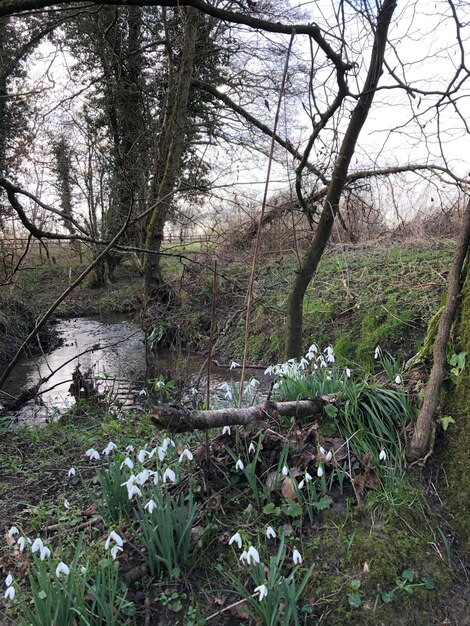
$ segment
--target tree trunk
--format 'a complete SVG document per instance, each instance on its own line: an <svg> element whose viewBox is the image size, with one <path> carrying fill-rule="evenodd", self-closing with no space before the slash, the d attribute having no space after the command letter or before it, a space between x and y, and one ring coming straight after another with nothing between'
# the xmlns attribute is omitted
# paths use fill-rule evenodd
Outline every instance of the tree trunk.
<svg viewBox="0 0 470 626"><path fill-rule="evenodd" d="M169 50L168 90L162 129L157 148L156 169L150 188L148 204L154 208L149 220L146 231L145 248L154 252L147 254L144 263L144 276L146 295L149 300L159 300L166 292L162 275L159 253L163 239L165 224L173 203L173 197L181 174L182 158L187 142L188 110L191 82L194 64L196 42L199 20L198 13L192 8L184 8L179 10L183 20L183 39L181 56L177 61L177 66L173 67L172 51Z"/></svg>
<svg viewBox="0 0 470 626"><path fill-rule="evenodd" d="M306 253L301 266L295 277L288 300L285 352L286 358L301 357L302 350L303 302L306 290L315 273L331 233L334 220L339 208L339 203L348 172L350 162L354 154L358 137L367 118L382 71L385 49L387 41L388 30L396 4L396 0L385 0L381 8L378 16L368 74L361 94L353 111L335 163L331 180L315 235Z"/></svg>
<svg viewBox="0 0 470 626"><path fill-rule="evenodd" d="M440 319L438 329L433 348L433 363L430 376L426 388L423 405L417 419L414 432L408 452L408 458L413 461L422 458L429 452L434 416L438 407L440 389L446 375L447 361L447 349L451 328L457 311L462 285L462 271L467 254L470 241L470 200L467 205L449 273L446 303Z"/></svg>

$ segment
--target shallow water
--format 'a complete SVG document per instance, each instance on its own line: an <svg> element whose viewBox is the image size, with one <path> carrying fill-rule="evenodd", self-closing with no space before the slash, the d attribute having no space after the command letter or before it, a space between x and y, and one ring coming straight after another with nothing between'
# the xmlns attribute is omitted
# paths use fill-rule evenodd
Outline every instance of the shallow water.
<svg viewBox="0 0 470 626"><path fill-rule="evenodd" d="M18 396L21 392L34 386L42 379L39 399L29 401L19 410L15 412L18 423L34 424L48 420L64 411L75 402L69 391L73 372L78 364L82 373L90 369L101 393L107 394L112 404L120 404L130 408L138 402L139 392L144 386L146 365L144 335L139 326L125 315L103 318L76 318L59 321L56 328L62 343L45 355L33 357L24 356L12 372L3 389L13 396ZM192 386L204 363L204 358L199 355L187 355L177 362L171 352L163 351L156 356L156 370L166 379L178 376L188 381L188 389ZM239 379L240 371L217 367L214 363L211 374L211 391L223 401L226 391L220 387L227 381ZM205 390L205 377L201 377L200 389ZM258 370L251 375L257 376Z"/></svg>

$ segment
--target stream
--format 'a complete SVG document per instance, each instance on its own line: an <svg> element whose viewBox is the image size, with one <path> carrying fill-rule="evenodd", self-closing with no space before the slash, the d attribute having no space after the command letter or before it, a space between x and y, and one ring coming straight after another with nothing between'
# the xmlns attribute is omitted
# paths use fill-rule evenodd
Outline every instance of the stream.
<svg viewBox="0 0 470 626"><path fill-rule="evenodd" d="M13 370L3 389L7 394L17 397L24 391L36 385L41 379L45 380L40 387L38 397L25 403L14 415L16 424L34 425L54 419L76 402L69 391L72 380L72 374L78 364L82 373L91 370L99 392L107 395L111 405L132 408L142 403L142 395L138 395L145 386L145 369L146 365L144 335L140 327L126 315L115 315L104 318L74 318L57 322L56 329L60 339L60 345L37 357L24 356ZM188 391L192 386L206 359L200 355L185 355L176 359L172 351L166 350L158 353L155 357L157 376L161 374L165 380L175 377L188 381ZM224 382L240 380L240 371L214 365L211 370L211 392L223 401L227 392ZM262 375L262 370L248 371L247 377ZM206 381L205 376L200 382L200 390L205 389Z"/></svg>

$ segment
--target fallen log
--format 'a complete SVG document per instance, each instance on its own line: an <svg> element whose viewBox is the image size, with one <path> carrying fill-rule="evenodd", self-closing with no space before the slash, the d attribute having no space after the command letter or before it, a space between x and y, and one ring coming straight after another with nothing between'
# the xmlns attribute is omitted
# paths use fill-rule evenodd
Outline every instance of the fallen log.
<svg viewBox="0 0 470 626"><path fill-rule="evenodd" d="M325 405L334 403L336 399L334 396L322 396L311 399L286 402L277 402L269 401L262 404L246 408L227 408L211 410L190 410L182 406L153 406L151 413L151 419L159 427L175 432L184 432L194 430L206 430L219 427L239 425L247 426L259 421L282 417L297 417L302 418L321 414Z"/></svg>

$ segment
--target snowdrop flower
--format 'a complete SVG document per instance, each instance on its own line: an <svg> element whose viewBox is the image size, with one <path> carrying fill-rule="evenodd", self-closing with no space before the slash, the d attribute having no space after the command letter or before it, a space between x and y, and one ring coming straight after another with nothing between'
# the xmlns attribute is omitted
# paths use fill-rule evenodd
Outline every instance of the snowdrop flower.
<svg viewBox="0 0 470 626"><path fill-rule="evenodd" d="M304 357L302 357L299 363L299 369L303 369L302 370L307 368L309 364L309 361Z"/></svg>
<svg viewBox="0 0 470 626"><path fill-rule="evenodd" d="M376 360L380 357L381 351L380 347L381 346L377 345L374 352L374 359Z"/></svg>
<svg viewBox="0 0 470 626"><path fill-rule="evenodd" d="M145 457L149 454L146 450L142 449L138 452L137 459L139 462L140 463L144 463L145 459Z"/></svg>
<svg viewBox="0 0 470 626"><path fill-rule="evenodd" d="M153 483L154 485L158 485L159 481L159 475L156 471L154 474Z"/></svg>
<svg viewBox="0 0 470 626"><path fill-rule="evenodd" d="M224 393L224 398L227 400L231 401L233 400L233 396L230 390L228 388L225 394Z"/></svg>
<svg viewBox="0 0 470 626"><path fill-rule="evenodd" d="M111 441L112 442L109 442L107 446L103 449L102 453L107 456L114 450L118 448L117 447L115 443Z"/></svg>
<svg viewBox="0 0 470 626"><path fill-rule="evenodd" d="M68 500L66 499L64 499L64 507L66 510L70 509L70 504Z"/></svg>
<svg viewBox="0 0 470 626"><path fill-rule="evenodd" d="M16 592L14 587L13 586L9 586L6 591L4 595L4 598L7 600L13 600L15 596Z"/></svg>
<svg viewBox="0 0 470 626"><path fill-rule="evenodd" d="M263 584L258 586L254 589L254 593L259 593L259 598L258 598L260 602L267 596L268 590L265 584Z"/></svg>
<svg viewBox="0 0 470 626"><path fill-rule="evenodd" d="M165 449L162 447L158 447L158 452L157 450L158 457L160 462L163 462L165 458L166 454L166 449Z"/></svg>
<svg viewBox="0 0 470 626"><path fill-rule="evenodd" d="M303 481L302 479L298 485L299 490L302 490L304 488L305 484L305 480L303 478Z"/></svg>
<svg viewBox="0 0 470 626"><path fill-rule="evenodd" d="M293 553L292 557L294 565L301 564L302 562L302 557L299 551L295 548L293 552Z"/></svg>
<svg viewBox="0 0 470 626"><path fill-rule="evenodd" d="M45 559L50 557L51 556L51 552L49 548L45 546L42 546L40 549L40 560L45 560Z"/></svg>
<svg viewBox="0 0 470 626"><path fill-rule="evenodd" d="M324 351L324 352L326 355L326 361L329 363L334 363L335 361L335 359L332 347L330 346L328 346Z"/></svg>
<svg viewBox="0 0 470 626"><path fill-rule="evenodd" d="M128 499L130 500L132 499L134 495L136 495L140 497L142 496L142 493L140 489L137 485L133 484L128 491Z"/></svg>
<svg viewBox="0 0 470 626"><path fill-rule="evenodd" d="M242 540L240 535L237 531L229 540L228 545L230 545L235 542L236 542L240 550L242 547Z"/></svg>
<svg viewBox="0 0 470 626"><path fill-rule="evenodd" d="M164 473L163 476L163 483L166 483L167 480L171 481L169 482L174 482L176 478L175 472L170 468L167 468Z"/></svg>
<svg viewBox="0 0 470 626"><path fill-rule="evenodd" d="M60 579L61 574L65 574L67 577L70 573L70 569L65 563L61 562L57 565L55 572L56 577Z"/></svg>
<svg viewBox="0 0 470 626"><path fill-rule="evenodd" d="M384 461L387 459L387 455L385 451L385 450L382 449L379 455L379 460L383 462Z"/></svg>
<svg viewBox="0 0 470 626"><path fill-rule="evenodd" d="M321 478L323 476L324 472L322 466L318 466L317 470L317 474L318 478Z"/></svg>
<svg viewBox="0 0 470 626"><path fill-rule="evenodd" d="M222 435L226 434L230 435L231 434L231 430L230 426L224 426L222 430Z"/></svg>
<svg viewBox="0 0 470 626"><path fill-rule="evenodd" d="M168 448L170 445L174 447L175 447L175 443L171 438L167 437L162 442L162 449L166 452Z"/></svg>
<svg viewBox="0 0 470 626"><path fill-rule="evenodd" d="M134 464L132 460L128 457L127 456L121 464L120 467L122 469L124 465L128 467L128 468L132 470L134 466Z"/></svg>
<svg viewBox="0 0 470 626"><path fill-rule="evenodd" d="M287 466L285 464L282 468L282 475L286 477L288 476L289 472L289 470Z"/></svg>
<svg viewBox="0 0 470 626"><path fill-rule="evenodd" d="M181 463L185 457L190 461L194 460L193 459L193 455L190 450L186 449L185 448L179 458L179 463Z"/></svg>
<svg viewBox="0 0 470 626"><path fill-rule="evenodd" d="M13 582L13 578L11 574L8 574L8 575L5 580L5 584L7 587L11 586Z"/></svg>
<svg viewBox="0 0 470 626"><path fill-rule="evenodd" d="M15 526L11 526L8 532L8 537L11 538L15 535L20 533L17 527Z"/></svg>
<svg viewBox="0 0 470 626"><path fill-rule="evenodd" d="M327 453L325 449L321 446L320 446L319 450L322 455L325 456L326 456Z"/></svg>
<svg viewBox="0 0 470 626"><path fill-rule="evenodd" d="M139 485L144 485L147 481L151 475L149 470L145 469L135 476L135 482Z"/></svg>
<svg viewBox="0 0 470 626"><path fill-rule="evenodd" d="M68 478L70 478L76 475L76 469L73 467L71 467L68 471Z"/></svg>
<svg viewBox="0 0 470 626"><path fill-rule="evenodd" d="M138 394L141 397L146 397L147 395L147 391L145 389L141 389Z"/></svg>
<svg viewBox="0 0 470 626"><path fill-rule="evenodd" d="M127 451L125 452L131 453L135 450L134 449L133 445L128 445L129 446L126 446L125 450Z"/></svg>
<svg viewBox="0 0 470 626"><path fill-rule="evenodd" d="M137 478L135 475L131 475L127 481L121 484L121 486L126 486L127 490L128 490L137 482Z"/></svg>
<svg viewBox="0 0 470 626"><path fill-rule="evenodd" d="M237 470L242 470L244 469L244 465L242 460L240 459L238 459L237 463L236 461L236 466L235 466Z"/></svg>
<svg viewBox="0 0 470 626"><path fill-rule="evenodd" d="M19 548L20 552L23 552L26 545L26 538L24 537L19 537L17 541L17 544Z"/></svg>
<svg viewBox="0 0 470 626"><path fill-rule="evenodd" d="M351 369L347 368L345 369L347 370L345 370L347 378L350 378L351 376Z"/></svg>
<svg viewBox="0 0 470 626"><path fill-rule="evenodd" d="M230 366L230 370L237 368L240 368L241 366L240 364L234 361L231 361Z"/></svg>
<svg viewBox="0 0 470 626"><path fill-rule="evenodd" d="M398 374L395 378L395 383L398 385L400 385L402 381L400 374L399 376Z"/></svg>
<svg viewBox="0 0 470 626"><path fill-rule="evenodd" d="M110 551L113 560L117 559L118 553L123 551L123 548L117 545L115 545Z"/></svg>
<svg viewBox="0 0 470 626"><path fill-rule="evenodd" d="M243 551L239 558L240 561L246 561L249 565L250 563L250 558L247 551Z"/></svg>
<svg viewBox="0 0 470 626"><path fill-rule="evenodd" d="M193 396L196 396L198 393L198 389L194 387L192 387L189 389L189 393Z"/></svg>
<svg viewBox="0 0 470 626"><path fill-rule="evenodd" d="M264 374L265 376L270 375L274 373L275 373L275 368L273 366L269 366L265 369Z"/></svg>
<svg viewBox="0 0 470 626"><path fill-rule="evenodd" d="M105 550L109 549L109 547L112 540L116 545L122 547L124 543L124 541L120 535L113 530L114 531L111 531L105 543Z"/></svg>
<svg viewBox="0 0 470 626"><path fill-rule="evenodd" d="M328 462L332 461L331 460L333 455L331 450L326 454L325 459Z"/></svg>
<svg viewBox="0 0 470 626"><path fill-rule="evenodd" d="M87 568L83 566L80 567L80 572L82 575L86 575L87 573Z"/></svg>
<svg viewBox="0 0 470 626"><path fill-rule="evenodd" d="M308 352L313 354L314 356L318 351L318 347L314 342L309 348Z"/></svg>
<svg viewBox="0 0 470 626"><path fill-rule="evenodd" d="M311 475L307 472L305 472L305 480L308 481L312 481L313 479Z"/></svg>
<svg viewBox="0 0 470 626"><path fill-rule="evenodd" d="M251 442L249 448L248 447L248 452L251 454L255 453L256 448L253 442Z"/></svg>
<svg viewBox="0 0 470 626"><path fill-rule="evenodd" d="M99 452L92 448L89 448L85 453L85 454L90 460L99 460L100 458Z"/></svg>
<svg viewBox="0 0 470 626"><path fill-rule="evenodd" d="M151 515L156 506L157 506L155 502L151 499L145 504L144 509L146 509Z"/></svg>
<svg viewBox="0 0 470 626"><path fill-rule="evenodd" d="M156 389L164 388L166 384L163 380L158 380L160 381L156 381L155 386Z"/></svg>
<svg viewBox="0 0 470 626"><path fill-rule="evenodd" d="M272 527L270 526L268 526L266 530L266 535L268 539L275 538L277 537L276 533Z"/></svg>
<svg viewBox="0 0 470 626"><path fill-rule="evenodd" d="M248 564L250 564L250 558L251 560L252 558L255 563L259 563L260 561L259 553L257 549L253 546L250 546L247 553L248 555Z"/></svg>
<svg viewBox="0 0 470 626"><path fill-rule="evenodd" d="M259 381L255 378L251 378L249 385L254 388L260 385Z"/></svg>
<svg viewBox="0 0 470 626"><path fill-rule="evenodd" d="M38 537L39 538L36 538L31 547L32 554L33 553L42 549L44 544L43 544L42 540Z"/></svg>
<svg viewBox="0 0 470 626"><path fill-rule="evenodd" d="M327 368L327 363L323 357L321 357L319 363L320 363L320 367L323 368Z"/></svg>

